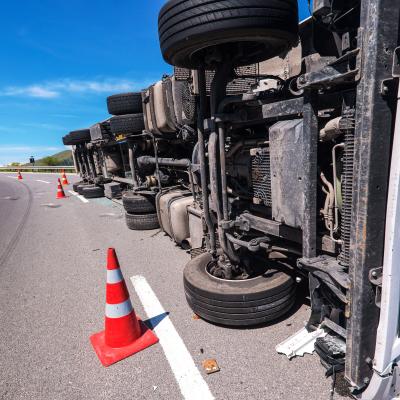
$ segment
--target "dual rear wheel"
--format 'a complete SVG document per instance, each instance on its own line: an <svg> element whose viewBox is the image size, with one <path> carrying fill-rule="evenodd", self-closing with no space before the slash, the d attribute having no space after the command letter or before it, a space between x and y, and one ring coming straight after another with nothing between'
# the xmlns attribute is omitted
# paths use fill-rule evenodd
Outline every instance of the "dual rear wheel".
<svg viewBox="0 0 400 400"><path fill-rule="evenodd" d="M160 227L156 210L154 195L150 195L136 194L132 192L125 192L122 197L122 200L125 211L125 219L128 228L132 230L152 230Z"/></svg>
<svg viewBox="0 0 400 400"><path fill-rule="evenodd" d="M189 305L195 313L204 319L225 326L251 326L263 324L278 319L287 313L294 306L296 285L291 273L290 265L281 260L274 260L266 261L269 265L264 274L245 280L227 280L214 277L208 271L208 266L212 259L210 254L205 253L189 261L184 270L184 285L185 295Z"/></svg>

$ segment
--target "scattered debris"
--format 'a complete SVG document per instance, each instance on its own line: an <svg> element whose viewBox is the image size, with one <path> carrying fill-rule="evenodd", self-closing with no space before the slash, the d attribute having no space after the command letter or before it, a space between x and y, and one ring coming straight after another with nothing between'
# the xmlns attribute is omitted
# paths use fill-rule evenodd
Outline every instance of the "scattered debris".
<svg viewBox="0 0 400 400"><path fill-rule="evenodd" d="M20 197L6 196L1 198L3 200L18 200L19 198Z"/></svg>
<svg viewBox="0 0 400 400"><path fill-rule="evenodd" d="M99 216L104 218L105 217L109 217L115 219L120 219L122 218L122 214L108 213L102 213L104 214L100 214Z"/></svg>
<svg viewBox="0 0 400 400"><path fill-rule="evenodd" d="M58 208L62 206L59 204L49 203L45 203L40 205L43 207L54 208Z"/></svg>
<svg viewBox="0 0 400 400"><path fill-rule="evenodd" d="M153 391L157 391L155 390L159 387L158 386L154 386L153 384Z"/></svg>
<svg viewBox="0 0 400 400"><path fill-rule="evenodd" d="M192 319L195 320L199 320L202 318L196 314L193 314Z"/></svg>
<svg viewBox="0 0 400 400"><path fill-rule="evenodd" d="M101 249L93 249L92 251L94 252L95 251L99 251Z"/></svg>
<svg viewBox="0 0 400 400"><path fill-rule="evenodd" d="M203 354L204 354L204 349L202 348L200 348L200 353Z"/></svg>
<svg viewBox="0 0 400 400"><path fill-rule="evenodd" d="M317 337L318 338L326 336L327 332L322 329L318 329L314 331L309 332L305 327L281 343L276 346L276 351L281 354L285 354L290 359L297 356L304 356L305 353L311 354L314 352L314 348Z"/></svg>
<svg viewBox="0 0 400 400"><path fill-rule="evenodd" d="M216 360L214 359L208 359L204 361L203 361L202 365L204 369L207 374L212 374L220 371L220 369Z"/></svg>

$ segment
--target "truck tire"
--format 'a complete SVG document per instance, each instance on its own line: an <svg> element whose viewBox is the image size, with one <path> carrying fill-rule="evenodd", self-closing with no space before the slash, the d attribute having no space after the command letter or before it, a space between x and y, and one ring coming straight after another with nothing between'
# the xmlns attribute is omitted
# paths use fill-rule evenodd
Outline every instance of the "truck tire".
<svg viewBox="0 0 400 400"><path fill-rule="evenodd" d="M91 129L82 129L80 130L72 131L67 135L63 138L63 143L66 145L75 145L83 143L90 142L91 141L90 130Z"/></svg>
<svg viewBox="0 0 400 400"><path fill-rule="evenodd" d="M91 186L86 186L82 188L82 195L86 198L97 198L104 197L104 189L101 187L93 185L94 186L89 185Z"/></svg>
<svg viewBox="0 0 400 400"><path fill-rule="evenodd" d="M83 195L83 189L88 187L92 187L96 185L88 183L84 183L77 186L77 191L79 195Z"/></svg>
<svg viewBox="0 0 400 400"><path fill-rule="evenodd" d="M281 317L289 311L295 302L295 283L292 277L279 269L272 266L265 274L249 280L226 280L215 278L208 273L206 268L211 259L210 254L204 253L191 260L184 269L184 288L187 301L194 312L204 319L225 326L252 326L266 323Z"/></svg>
<svg viewBox="0 0 400 400"><path fill-rule="evenodd" d="M129 93L125 93L113 95L107 98L107 104L108 112L112 115L120 115L142 113L142 98L141 93L133 92Z"/></svg>
<svg viewBox="0 0 400 400"><path fill-rule="evenodd" d="M142 113L140 114L130 114L118 116L115 116L110 119L110 123L111 131L114 135L122 134L126 134L141 133L145 129L143 115Z"/></svg>
<svg viewBox="0 0 400 400"><path fill-rule="evenodd" d="M66 145L76 145L85 143L90 142L91 139L90 134L90 130L88 129L82 129L84 130L79 130L70 132L69 134L63 137L63 144ZM89 136L88 134L89 131Z"/></svg>
<svg viewBox="0 0 400 400"><path fill-rule="evenodd" d="M207 50L212 48L232 54L243 54L234 60L235 66L245 65L259 62L276 56L297 43L298 39L298 5L296 0L169 0L162 8L159 14L158 26L161 50L165 61L174 66L191 69L196 69L204 64L204 56ZM239 52L239 46L244 43Z"/></svg>
<svg viewBox="0 0 400 400"><path fill-rule="evenodd" d="M156 213L155 201L154 196L150 196L138 195L131 192L125 192L122 197L123 206L128 213L144 214L147 213Z"/></svg>
<svg viewBox="0 0 400 400"><path fill-rule="evenodd" d="M69 146L67 145L72 145L71 140L70 142L70 137L71 136L67 135L63 137L62 140L64 145Z"/></svg>
<svg viewBox="0 0 400 400"><path fill-rule="evenodd" d="M80 185L84 185L87 183L84 181L78 181L80 182L73 183L73 191L78 193L78 186Z"/></svg>
<svg viewBox="0 0 400 400"><path fill-rule="evenodd" d="M152 230L157 229L160 227L157 215L157 213L141 214L135 214L126 212L125 215L126 219L126 223L129 229L134 230Z"/></svg>

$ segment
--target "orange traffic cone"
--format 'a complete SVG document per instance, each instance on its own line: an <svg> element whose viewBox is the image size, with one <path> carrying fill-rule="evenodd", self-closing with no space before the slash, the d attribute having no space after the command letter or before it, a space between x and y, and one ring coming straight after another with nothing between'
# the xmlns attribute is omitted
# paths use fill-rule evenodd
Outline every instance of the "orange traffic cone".
<svg viewBox="0 0 400 400"><path fill-rule="evenodd" d="M66 170L62 170L62 185L69 185L69 183L66 176L65 171Z"/></svg>
<svg viewBox="0 0 400 400"><path fill-rule="evenodd" d="M62 185L60 179L58 179L58 185L56 199L66 198Z"/></svg>
<svg viewBox="0 0 400 400"><path fill-rule="evenodd" d="M19 180L23 180L20 170L18 170L17 180L18 179Z"/></svg>
<svg viewBox="0 0 400 400"><path fill-rule="evenodd" d="M95 334L90 337L92 345L98 357L103 365L107 367L140 351L157 343L159 338L137 317L131 303L128 292L119 264L114 248L108 248L107 269L106 299L105 322L105 330Z"/></svg>

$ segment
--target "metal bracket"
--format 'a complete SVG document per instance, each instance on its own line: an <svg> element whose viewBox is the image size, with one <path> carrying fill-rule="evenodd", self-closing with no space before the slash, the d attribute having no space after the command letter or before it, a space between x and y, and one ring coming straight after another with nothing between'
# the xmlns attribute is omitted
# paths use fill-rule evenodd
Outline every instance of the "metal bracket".
<svg viewBox="0 0 400 400"><path fill-rule="evenodd" d="M399 78L400 76L400 47L397 47L394 51L393 57L392 76L395 78Z"/></svg>
<svg viewBox="0 0 400 400"><path fill-rule="evenodd" d="M248 232L250 231L250 222L247 220L243 218L239 217L237 217L234 223L234 226L238 228L243 231Z"/></svg>
<svg viewBox="0 0 400 400"><path fill-rule="evenodd" d="M377 268L371 269L369 273L369 279L372 284L379 287L382 287L383 267L379 267Z"/></svg>
<svg viewBox="0 0 400 400"><path fill-rule="evenodd" d="M381 94L386 97L394 95L397 88L396 83L393 78L398 78L400 77L400 47L396 47L393 53L392 68L392 78L386 79L382 81L381 88Z"/></svg>
<svg viewBox="0 0 400 400"><path fill-rule="evenodd" d="M300 268L304 268L312 272L319 271L329 276L332 280L345 289L350 289L350 281L349 276L344 267L338 263L338 261L334 258L326 255L322 255L315 258L307 259L303 258L298 259L297 263Z"/></svg>
<svg viewBox="0 0 400 400"><path fill-rule="evenodd" d="M235 225L235 221L225 220L221 220L219 224L220 227L224 230L230 229L234 227Z"/></svg>
<svg viewBox="0 0 400 400"><path fill-rule="evenodd" d="M375 298L375 302L376 306L380 308L381 306L382 288L383 270L382 266L377 268L371 269L369 273L369 279L371 283L375 286L376 286Z"/></svg>
<svg viewBox="0 0 400 400"><path fill-rule="evenodd" d="M395 94L396 90L396 87L395 82L393 78L389 78L382 81L381 86L381 92L382 96L387 97L391 97Z"/></svg>
<svg viewBox="0 0 400 400"><path fill-rule="evenodd" d="M358 47L357 49L350 51L340 58L316 71L307 73L300 76L297 81L297 85L299 89L302 89L310 87L321 88L328 88L340 84L349 83L353 83L360 79L360 71L358 59L360 51Z"/></svg>
<svg viewBox="0 0 400 400"><path fill-rule="evenodd" d="M332 331L336 333L342 337L342 338L346 339L347 335L346 329L337 324L326 317L325 318L320 326L322 327L326 327L330 329Z"/></svg>

